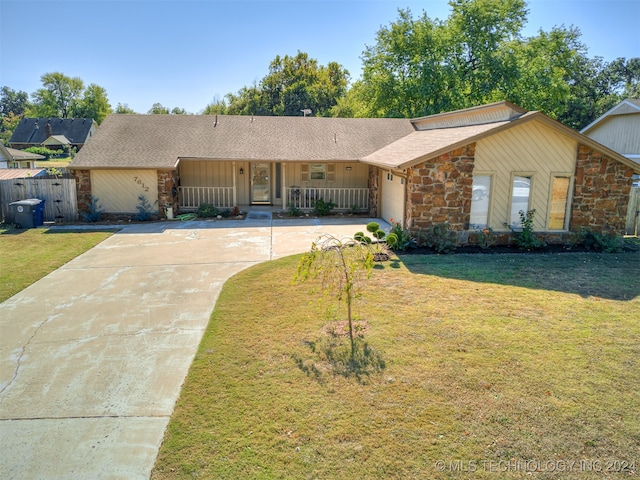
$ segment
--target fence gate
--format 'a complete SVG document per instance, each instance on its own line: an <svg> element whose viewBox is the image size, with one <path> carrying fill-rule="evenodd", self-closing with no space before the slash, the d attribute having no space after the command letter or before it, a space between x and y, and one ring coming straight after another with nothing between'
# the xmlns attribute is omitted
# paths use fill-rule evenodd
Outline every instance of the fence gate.
<svg viewBox="0 0 640 480"><path fill-rule="evenodd" d="M14 213L10 203L16 201L34 198L44 200L44 222L75 222L78 216L76 186L75 178L60 178L38 177L36 178L10 179L0 181L0 202L1 218L4 223L14 223Z"/></svg>

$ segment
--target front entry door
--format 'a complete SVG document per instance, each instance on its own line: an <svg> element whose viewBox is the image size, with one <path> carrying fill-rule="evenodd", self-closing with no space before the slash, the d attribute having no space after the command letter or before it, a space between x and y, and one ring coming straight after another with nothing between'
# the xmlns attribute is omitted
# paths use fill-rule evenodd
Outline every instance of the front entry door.
<svg viewBox="0 0 640 480"><path fill-rule="evenodd" d="M270 174L270 163L252 163L251 170L251 201L255 204L271 204Z"/></svg>

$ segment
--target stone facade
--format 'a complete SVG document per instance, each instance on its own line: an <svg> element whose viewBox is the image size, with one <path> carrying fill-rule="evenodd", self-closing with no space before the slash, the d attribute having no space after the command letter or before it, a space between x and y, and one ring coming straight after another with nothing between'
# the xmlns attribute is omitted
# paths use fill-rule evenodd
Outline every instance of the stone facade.
<svg viewBox="0 0 640 480"><path fill-rule="evenodd" d="M377 167L369 166L369 178L368 182L369 192L369 215L374 218L379 216L381 206L379 205L380 199L380 169Z"/></svg>
<svg viewBox="0 0 640 480"><path fill-rule="evenodd" d="M91 208L92 199L91 176L89 170L72 170L76 181L78 211L88 213Z"/></svg>
<svg viewBox="0 0 640 480"><path fill-rule="evenodd" d="M408 169L407 180L407 193L408 197L407 214L407 225L412 234L418 237L435 225L443 223L448 223L451 230L459 233L459 237L464 235L469 225L472 196L473 172L474 167L475 143L468 145L439 156Z"/></svg>
<svg viewBox="0 0 640 480"><path fill-rule="evenodd" d="M570 231L577 232L583 228L587 228L599 233L606 232L624 233L630 191L633 173L631 168L611 159L585 145L579 145L576 166L575 181L570 226Z"/></svg>
<svg viewBox="0 0 640 480"><path fill-rule="evenodd" d="M176 170L164 171L158 170L157 175L158 201L159 211L159 216L163 218L164 210L167 206L173 207L174 214L177 214L179 205L178 198L178 176Z"/></svg>

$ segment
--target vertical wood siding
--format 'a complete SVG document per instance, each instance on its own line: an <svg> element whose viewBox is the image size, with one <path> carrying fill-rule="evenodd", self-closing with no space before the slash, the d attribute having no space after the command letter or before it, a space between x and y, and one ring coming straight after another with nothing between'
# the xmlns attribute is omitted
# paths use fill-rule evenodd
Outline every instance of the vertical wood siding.
<svg viewBox="0 0 640 480"><path fill-rule="evenodd" d="M547 230L552 180L554 175L574 175L577 150L577 142L562 135L540 122L533 121L481 140L477 142L474 173L493 174L492 197L489 219L491 228L497 231L506 231L504 224L509 218L513 174L532 177L530 197L530 208L536 209L534 229L539 230Z"/></svg>
<svg viewBox="0 0 640 480"><path fill-rule="evenodd" d="M99 206L107 213L137 213L137 207L140 203L139 196L143 195L151 205L154 212L158 212L158 199L157 176L156 170L91 170L91 176L92 196L98 199Z"/></svg>

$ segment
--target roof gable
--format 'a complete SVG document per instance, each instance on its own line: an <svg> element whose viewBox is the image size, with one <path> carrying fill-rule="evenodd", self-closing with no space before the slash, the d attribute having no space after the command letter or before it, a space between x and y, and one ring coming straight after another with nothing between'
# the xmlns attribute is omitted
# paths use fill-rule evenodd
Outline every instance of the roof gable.
<svg viewBox="0 0 640 480"><path fill-rule="evenodd" d="M508 121L519 117L528 112L523 109L506 101L502 101L495 103L449 112L413 119L412 122L417 130L426 130L444 128L462 127Z"/></svg>
<svg viewBox="0 0 640 480"><path fill-rule="evenodd" d="M606 112L581 130L579 132L585 134L587 133L611 116L617 115L636 114L640 114L640 99L630 99L632 98L624 100Z"/></svg>

